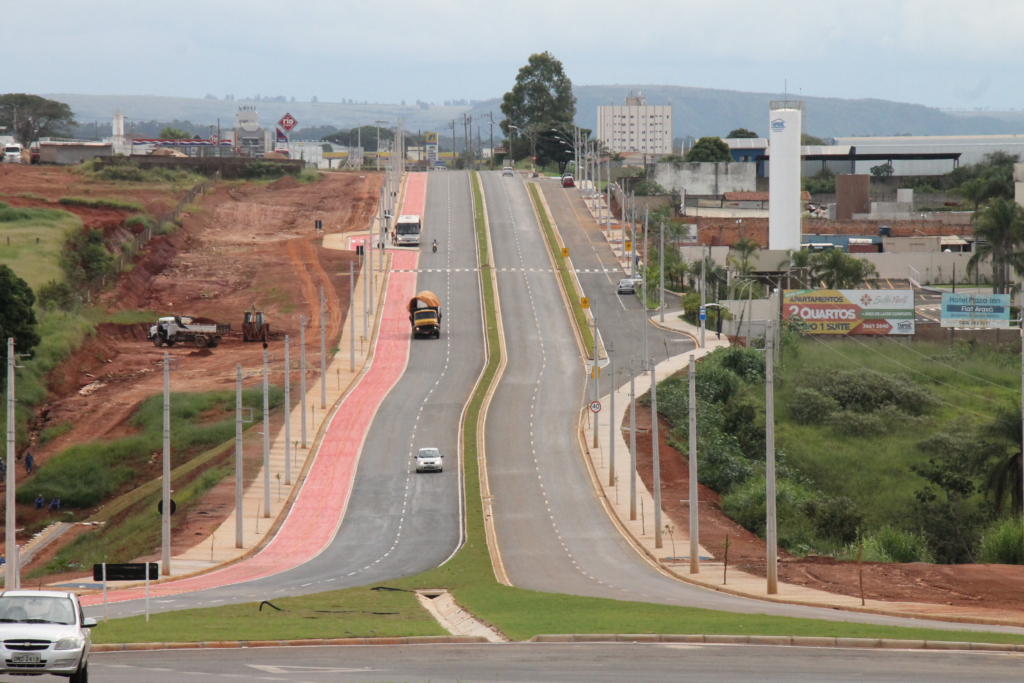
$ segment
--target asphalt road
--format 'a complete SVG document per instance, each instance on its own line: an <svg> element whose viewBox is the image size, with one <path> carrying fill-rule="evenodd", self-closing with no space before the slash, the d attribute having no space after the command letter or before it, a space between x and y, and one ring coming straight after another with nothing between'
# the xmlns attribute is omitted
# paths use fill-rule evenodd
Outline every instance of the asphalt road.
<svg viewBox="0 0 1024 683"><path fill-rule="evenodd" d="M368 433L345 517L332 543L312 561L269 578L153 600L150 607L154 612L218 605L317 592L372 583L421 572L444 563L462 543L464 506L458 438L461 413L485 361L470 185L468 173L429 174L417 291L431 290L442 300L442 338L413 340L405 373L382 403ZM438 447L445 456L444 472L416 474L412 457L420 447ZM142 601L126 601L108 606L110 618L142 613ZM102 605L85 609L89 616L102 615ZM430 241L437 238L438 253L431 253Z"/></svg>
<svg viewBox="0 0 1024 683"><path fill-rule="evenodd" d="M535 590L740 612L919 627L922 621L747 600L686 584L657 571L630 546L602 507L576 435L586 376L580 352L524 182L521 177L503 178L498 172L481 174L492 240L508 363L495 393L487 417L485 444L497 539L504 566L512 585ZM929 628L1024 632L1024 629L936 622L927 622ZM570 240L574 225L559 224L564 237ZM627 331L608 331L629 343Z"/></svg>
<svg viewBox="0 0 1024 683"><path fill-rule="evenodd" d="M718 683L818 681L901 682L1019 681L1022 658L1021 654L957 653L710 645L601 643L597 644L539 644L368 646L171 651L97 654L90 657L92 679L109 683L177 683L184 680L200 683L238 680L314 683L453 682L466 683L599 683L685 681L714 681Z"/></svg>

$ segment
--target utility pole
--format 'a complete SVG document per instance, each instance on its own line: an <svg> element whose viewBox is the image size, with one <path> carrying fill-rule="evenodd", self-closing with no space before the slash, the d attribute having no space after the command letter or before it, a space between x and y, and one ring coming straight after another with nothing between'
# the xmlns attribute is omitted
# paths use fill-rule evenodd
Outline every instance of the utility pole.
<svg viewBox="0 0 1024 683"><path fill-rule="evenodd" d="M456 149L456 121L454 118L449 125L452 131L452 136L453 148L452 152L453 164L453 168L455 168L457 156Z"/></svg>
<svg viewBox="0 0 1024 683"><path fill-rule="evenodd" d="M370 288L369 288L366 277L366 273L364 268L366 256L364 252L364 257L362 261L360 270L364 280L363 295L364 314L363 315L363 338L368 340L368 327L369 305L367 295Z"/></svg>
<svg viewBox="0 0 1024 683"><path fill-rule="evenodd" d="M766 403L765 407L766 421L766 516L767 574L767 594L773 595L778 593L777 532L776 503L775 440L774 407L774 375L772 357L774 342L774 321L768 321L766 328Z"/></svg>
<svg viewBox="0 0 1024 683"><path fill-rule="evenodd" d="M5 571L5 590L16 590L20 581L20 568L17 568L16 557L18 550L16 539L16 518L15 495L16 470L15 439L15 365L14 338L7 339L7 370L6 445L7 465L5 535L5 552L7 567Z"/></svg>
<svg viewBox="0 0 1024 683"><path fill-rule="evenodd" d="M170 425L170 396L169 387L170 365L169 354L163 353L164 384L163 423L162 500L162 517L161 574L165 576L170 576L171 542L171 490L170 486L171 470Z"/></svg>
<svg viewBox="0 0 1024 683"><path fill-rule="evenodd" d="M264 518L270 518L270 435L268 357L267 345L264 341L263 356L263 443L264 493Z"/></svg>
<svg viewBox="0 0 1024 683"><path fill-rule="evenodd" d="M350 372L354 372L354 346L355 327L354 304L354 276L352 263L350 266L350 309L349 313L350 321Z"/></svg>
<svg viewBox="0 0 1024 683"><path fill-rule="evenodd" d="M598 331L596 315L592 316L593 324L593 338L594 342L593 351L593 397L593 401L599 401L599 373L600 371L598 363ZM592 412L593 418L593 448L599 447L598 436L599 412Z"/></svg>
<svg viewBox="0 0 1024 683"><path fill-rule="evenodd" d="M613 341L610 340L606 348L609 357L610 377L609 436L609 486L615 486L615 446L616 426L615 421L614 398L616 390L613 355L614 347Z"/></svg>
<svg viewBox="0 0 1024 683"><path fill-rule="evenodd" d="M630 451L630 520L635 521L637 517L636 492L636 445L635 412L636 405L635 400L635 376L634 359L630 358L630 441L629 445Z"/></svg>
<svg viewBox="0 0 1024 683"><path fill-rule="evenodd" d="M241 364L236 364L236 435L235 458L235 501L236 511L235 532L236 538L235 542L236 548L243 548L243 438L242 389L242 369Z"/></svg>
<svg viewBox="0 0 1024 683"><path fill-rule="evenodd" d="M285 367L284 380L285 384L284 399L284 414L285 418L284 422L285 450L285 485L291 485L291 445L290 422L291 401L290 396L290 340L289 335L285 335Z"/></svg>
<svg viewBox="0 0 1024 683"><path fill-rule="evenodd" d="M689 499L690 570L690 574L699 574L699 510L697 468L697 437L696 414L695 377L695 358L692 353L689 357Z"/></svg>
<svg viewBox="0 0 1024 683"><path fill-rule="evenodd" d="M490 170L494 170L494 158L495 156L494 149L493 124L494 126L493 116L493 112L489 112L488 116L490 120L490 147L491 151L490 166Z"/></svg>
<svg viewBox="0 0 1024 683"><path fill-rule="evenodd" d="M662 221L660 228L659 272L659 285L660 297L659 302L660 318L660 322L664 323L665 317L665 299L664 276L664 250L665 246L664 233L664 221Z"/></svg>
<svg viewBox="0 0 1024 683"><path fill-rule="evenodd" d="M380 152L381 148L380 141L380 124L385 124L389 121L381 120L377 120L375 121L377 128L377 136L376 159L376 170L380 172Z"/></svg>
<svg viewBox="0 0 1024 683"><path fill-rule="evenodd" d="M644 229L644 265L645 263L643 282L644 282L642 307L643 315L643 333L644 355L645 359L650 359L648 344L648 327L649 323L648 314L647 284L648 278L648 233L649 211L645 208Z"/></svg>
<svg viewBox="0 0 1024 683"><path fill-rule="evenodd" d="M325 293L324 287L321 285L321 319L320 323L321 349L321 408L326 410L326 348L326 316Z"/></svg>
<svg viewBox="0 0 1024 683"><path fill-rule="evenodd" d="M657 402L657 395L656 372L653 358L648 357L651 373L651 410L653 450L652 454L653 466L653 483L655 527L655 548L663 548L661 521L661 486Z"/></svg>
<svg viewBox="0 0 1024 683"><path fill-rule="evenodd" d="M701 285L700 289L701 299L701 309L705 311L706 296L705 292L706 288L706 264L705 247L702 245L701 272ZM700 321L700 348L705 348L705 335L706 321L702 319Z"/></svg>
<svg viewBox="0 0 1024 683"><path fill-rule="evenodd" d="M306 401L306 355L305 332L305 325L304 316L300 316L300 381L301 403L301 445L303 449L307 449Z"/></svg>

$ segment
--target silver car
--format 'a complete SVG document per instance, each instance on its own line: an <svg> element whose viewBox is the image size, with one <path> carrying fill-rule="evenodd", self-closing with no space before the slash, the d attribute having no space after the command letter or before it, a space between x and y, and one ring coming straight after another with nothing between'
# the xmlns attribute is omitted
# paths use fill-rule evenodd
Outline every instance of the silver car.
<svg viewBox="0 0 1024 683"><path fill-rule="evenodd" d="M505 176L512 177L514 176L514 171L512 167L507 166L502 168L502 176L505 177Z"/></svg>
<svg viewBox="0 0 1024 683"><path fill-rule="evenodd" d="M415 457L416 463L416 472L442 472L442 461L443 457L437 448L421 448Z"/></svg>
<svg viewBox="0 0 1024 683"><path fill-rule="evenodd" d="M2 660L0 673L27 675L51 674L69 677L72 683L88 683L88 658L91 645L90 628L96 625L95 619L85 617L75 594L51 591L5 591L0 596L0 653Z"/></svg>
<svg viewBox="0 0 1024 683"><path fill-rule="evenodd" d="M619 280L617 287L617 294L636 294L636 287L640 285L640 280L632 278L627 278Z"/></svg>

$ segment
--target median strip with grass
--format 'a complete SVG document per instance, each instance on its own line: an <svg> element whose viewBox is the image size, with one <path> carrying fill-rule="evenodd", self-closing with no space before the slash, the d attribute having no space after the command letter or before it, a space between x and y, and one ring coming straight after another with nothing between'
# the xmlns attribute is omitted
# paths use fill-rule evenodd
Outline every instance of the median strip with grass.
<svg viewBox="0 0 1024 683"><path fill-rule="evenodd" d="M481 406L500 363L495 295L489 276L482 279L489 361L467 410L463 429L465 468L467 543L447 564L421 574L385 582L386 587L403 591L431 588L447 588L462 607L514 640L527 640L539 634L607 634L626 633L812 636L1007 643L1024 643L1024 636L1003 633L907 628L729 612L532 591L501 585L495 579L486 541L480 493L477 430ZM102 624L94 630L94 642L193 642L230 639L247 640L302 638L309 634L308 623L316 624L318 637L330 637L340 632L347 636L414 635L438 633L421 621L426 615L411 592L374 591L364 586L292 598L272 599L274 605L289 612L271 615L258 601L247 604L155 614L148 625L138 616ZM487 264L489 255L478 177L474 175L473 192L477 202L476 216L481 264ZM362 608L363 613L333 612L330 617L303 620L312 604L328 609ZM390 614L368 614L364 612L394 612Z"/></svg>
<svg viewBox="0 0 1024 683"><path fill-rule="evenodd" d="M584 346L589 355L594 347L593 334L587 321L581 302L581 295L572 276L571 270L567 267L565 257L562 256L561 248L543 203L540 198L537 183L526 183L529 189L551 251L556 263L556 267L571 305L576 325L583 339Z"/></svg>

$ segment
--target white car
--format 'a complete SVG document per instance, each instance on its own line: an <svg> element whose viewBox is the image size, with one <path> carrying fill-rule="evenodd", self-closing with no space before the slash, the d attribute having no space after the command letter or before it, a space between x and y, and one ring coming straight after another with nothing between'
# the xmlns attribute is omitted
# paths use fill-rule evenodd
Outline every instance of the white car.
<svg viewBox="0 0 1024 683"><path fill-rule="evenodd" d="M507 166L502 168L502 176L514 177L514 172L513 167Z"/></svg>
<svg viewBox="0 0 1024 683"><path fill-rule="evenodd" d="M91 645L90 628L96 625L95 619L85 617L75 594L51 591L4 591L0 597L0 673L23 675L53 674L70 678L71 683L88 683L88 658Z"/></svg>
<svg viewBox="0 0 1024 683"><path fill-rule="evenodd" d="M617 294L636 294L636 288L642 285L642 280L635 278L624 278L619 281L617 287Z"/></svg>
<svg viewBox="0 0 1024 683"><path fill-rule="evenodd" d="M415 457L416 465L416 472L442 472L442 461L443 457L437 448L421 448Z"/></svg>

